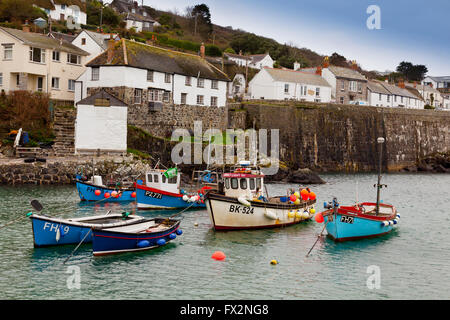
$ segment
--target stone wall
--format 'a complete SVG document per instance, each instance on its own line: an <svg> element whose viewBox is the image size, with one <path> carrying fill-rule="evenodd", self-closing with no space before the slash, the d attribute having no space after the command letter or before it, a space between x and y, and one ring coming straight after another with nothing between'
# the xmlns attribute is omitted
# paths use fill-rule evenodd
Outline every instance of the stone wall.
<svg viewBox="0 0 450 320"><path fill-rule="evenodd" d="M246 103L241 106L246 110L246 128L252 128L254 121L256 129L280 129L280 160L284 161L292 168L308 167L320 171L369 171L376 170L378 163L378 151L376 141L377 137L382 136L386 138L383 150L383 166L390 171L396 171L413 164L421 158L436 152L450 152L450 112L444 111L405 109L326 104L292 103L293 104L261 101L257 103Z"/></svg>
<svg viewBox="0 0 450 320"><path fill-rule="evenodd" d="M161 137L171 137L173 130L177 128L184 128L194 130L194 121L202 121L203 128L217 128L221 130L226 129L228 118L226 107L217 107L181 105L174 105L170 103L162 103L161 110L151 110L148 105L147 90L143 90L142 103L138 104L134 104L134 89L126 87L115 87L111 88L88 88L88 95L95 93L99 90L103 89L117 97L123 101L128 105L128 124L138 127L148 132L153 135Z"/></svg>

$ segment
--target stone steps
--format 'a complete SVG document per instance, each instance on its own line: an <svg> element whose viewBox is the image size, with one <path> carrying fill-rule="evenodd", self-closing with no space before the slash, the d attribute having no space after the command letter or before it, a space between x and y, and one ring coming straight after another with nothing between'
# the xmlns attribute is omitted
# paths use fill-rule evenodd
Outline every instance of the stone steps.
<svg viewBox="0 0 450 320"><path fill-rule="evenodd" d="M76 109L57 109L54 114L54 124L53 128L55 135L55 142L53 146L53 153L57 156L69 156L74 155L75 151L75 131Z"/></svg>

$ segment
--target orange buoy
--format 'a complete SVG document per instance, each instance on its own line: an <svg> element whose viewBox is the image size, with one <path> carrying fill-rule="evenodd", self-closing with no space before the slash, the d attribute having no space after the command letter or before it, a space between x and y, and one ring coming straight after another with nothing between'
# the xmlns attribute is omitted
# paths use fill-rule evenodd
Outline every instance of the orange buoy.
<svg viewBox="0 0 450 320"><path fill-rule="evenodd" d="M311 200L315 200L316 198L316 197L315 193L311 191L309 194L309 199Z"/></svg>
<svg viewBox="0 0 450 320"><path fill-rule="evenodd" d="M309 193L306 189L302 189L300 193L302 199L306 201L306 199L307 201L309 197Z"/></svg>
<svg viewBox="0 0 450 320"><path fill-rule="evenodd" d="M226 256L225 255L222 251L216 251L212 254L211 258L212 258L219 261L225 260Z"/></svg>
<svg viewBox="0 0 450 320"><path fill-rule="evenodd" d="M315 216L315 221L318 223L322 223L324 222L324 218L322 214L323 213L317 213Z"/></svg>

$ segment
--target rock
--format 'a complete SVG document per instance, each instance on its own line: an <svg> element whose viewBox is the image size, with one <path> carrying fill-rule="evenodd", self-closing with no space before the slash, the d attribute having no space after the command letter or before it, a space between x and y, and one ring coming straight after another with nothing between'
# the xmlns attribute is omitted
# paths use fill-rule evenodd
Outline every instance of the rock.
<svg viewBox="0 0 450 320"><path fill-rule="evenodd" d="M292 172L285 178L286 182L292 183L303 184L325 184L326 182L322 179L318 175L308 168L303 168L305 169L299 169L293 172Z"/></svg>

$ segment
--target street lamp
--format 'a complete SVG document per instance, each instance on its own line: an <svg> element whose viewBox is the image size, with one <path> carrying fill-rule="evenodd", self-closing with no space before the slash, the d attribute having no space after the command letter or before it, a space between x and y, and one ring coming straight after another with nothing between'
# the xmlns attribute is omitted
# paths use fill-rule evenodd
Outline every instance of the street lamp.
<svg viewBox="0 0 450 320"><path fill-rule="evenodd" d="M380 193L382 186L380 183L381 179L382 161L382 152L383 148L382 145L385 141L386 140L382 137L377 138L377 142L379 146L379 170L377 186L377 193L376 212L377 216L379 213Z"/></svg>

